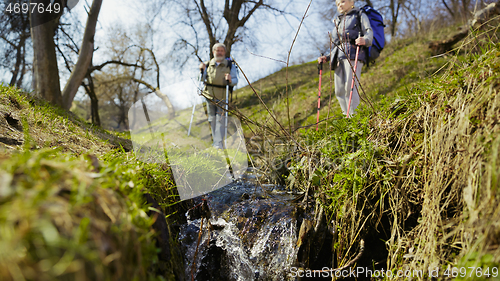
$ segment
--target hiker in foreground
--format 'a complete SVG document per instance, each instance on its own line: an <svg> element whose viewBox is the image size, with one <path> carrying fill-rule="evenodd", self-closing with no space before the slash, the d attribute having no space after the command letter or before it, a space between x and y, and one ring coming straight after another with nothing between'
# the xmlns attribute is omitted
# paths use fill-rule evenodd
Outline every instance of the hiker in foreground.
<svg viewBox="0 0 500 281"><path fill-rule="evenodd" d="M206 71L205 78L205 83L204 94L207 98L207 108L208 120L211 126L213 139L213 146L222 149L226 128L225 129L227 115L224 109L227 105L227 93L228 87L234 86L238 83L236 68L230 59L226 59L226 48L224 44L220 43L215 43L212 48L214 58L208 62L199 64L199 67L202 72Z"/></svg>
<svg viewBox="0 0 500 281"><path fill-rule="evenodd" d="M372 46L373 36L373 32L368 17L357 8L354 7L354 0L336 0L339 16L333 20L335 27L332 33L331 38L333 46L329 56L322 56L317 59L319 63L330 61L330 68L335 71L334 79L335 87L335 93L341 108L344 115L351 116L355 111L360 102L358 91L358 82L355 77L355 85L352 89L353 73L353 69L356 63L355 73L357 78L360 77L362 66L367 60L367 47Z"/></svg>

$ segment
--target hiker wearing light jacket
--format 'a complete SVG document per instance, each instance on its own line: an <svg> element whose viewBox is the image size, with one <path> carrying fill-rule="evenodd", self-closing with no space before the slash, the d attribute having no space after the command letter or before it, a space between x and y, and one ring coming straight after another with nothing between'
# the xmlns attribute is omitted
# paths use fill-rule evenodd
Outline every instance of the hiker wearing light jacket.
<svg viewBox="0 0 500 281"><path fill-rule="evenodd" d="M214 57L208 62L199 64L199 67L201 71L205 72L205 83L204 94L207 98L207 108L208 120L212 128L213 146L222 149L223 147L222 142L224 138L225 127L225 114L224 110L226 99L226 80L229 80L229 86L235 86L238 81L236 68L229 59L226 59L226 46L220 42L213 45L212 49Z"/></svg>
<svg viewBox="0 0 500 281"><path fill-rule="evenodd" d="M359 80L362 67L367 58L367 51L365 47L371 47L373 39L373 32L368 17L357 8L354 7L354 0L338 0L336 2L339 15L333 20L335 27L332 33L331 38L333 47L329 56L322 56L317 59L319 63L330 61L330 68L335 71L334 79L336 96L340 104L343 114L346 115L348 110L352 79L354 64L355 66L356 51L356 47L360 45L356 70L356 76ZM348 116L352 116L360 102L358 91L358 82L355 77L355 86L352 93L352 98Z"/></svg>

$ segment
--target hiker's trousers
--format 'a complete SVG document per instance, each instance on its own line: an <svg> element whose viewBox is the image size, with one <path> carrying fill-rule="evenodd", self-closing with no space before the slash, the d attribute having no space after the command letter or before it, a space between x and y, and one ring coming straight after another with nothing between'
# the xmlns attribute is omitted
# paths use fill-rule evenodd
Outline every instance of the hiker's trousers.
<svg viewBox="0 0 500 281"><path fill-rule="evenodd" d="M338 65L335 69L334 81L335 85L335 94L340 104L343 115L347 114L348 107L351 88L353 69L352 71L351 65L354 67L355 61L351 60L351 64L349 62L346 58L342 60L340 60ZM352 94L352 98L350 107L349 112L349 116L353 115L360 102L358 91L359 83L355 77L355 85ZM356 75L358 79L360 79L361 71L363 64L361 61L357 61Z"/></svg>
<svg viewBox="0 0 500 281"><path fill-rule="evenodd" d="M225 129L225 111L220 107L224 107L225 105L224 101L221 101L215 98L211 99L207 99L207 108L208 120L211 126L211 129L213 141L213 146L219 149L223 149L223 144Z"/></svg>

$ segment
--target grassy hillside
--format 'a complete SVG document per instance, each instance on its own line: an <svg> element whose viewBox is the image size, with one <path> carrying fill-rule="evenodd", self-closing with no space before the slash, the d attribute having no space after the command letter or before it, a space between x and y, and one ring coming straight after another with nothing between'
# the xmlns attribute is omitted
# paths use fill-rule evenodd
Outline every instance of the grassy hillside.
<svg viewBox="0 0 500 281"><path fill-rule="evenodd" d="M362 87L364 92L362 96L373 102L384 100L386 96L393 97L403 94L413 84L428 78L432 75L438 73L447 60L445 57L431 58L427 46L428 41L447 33L451 28L422 38L412 38L391 42L384 50L374 65L364 69L361 78ZM289 98L288 110L293 127L305 126L315 124L317 111L319 77L317 63L313 62L284 68L269 76L252 83L252 86L278 120L284 127L288 127L288 115L286 101L287 93ZM237 108L248 117L263 125L275 126L267 111L254 93L251 87L247 86L235 92L236 98L234 103ZM339 116L341 112L333 92L333 72L330 72L328 65L323 65L320 120L335 116ZM361 107L367 107L368 103L362 103Z"/></svg>
<svg viewBox="0 0 500 281"><path fill-rule="evenodd" d="M250 142L254 149L249 151L268 161L267 169L284 178L288 187L302 189L314 196L317 208L326 210L326 220L330 228L335 230L335 266L341 267L356 255L363 239L366 250L358 265L372 268L390 270L395 276L400 270L421 271L421 280L432 277L430 270L439 270L439 280L460 277L467 279L482 279L497 278L500 261L499 234L499 172L500 126L498 120L500 102L499 89L500 45L496 43L498 22L490 22L487 28L474 32L462 42L458 43L453 53L433 58L427 50L427 43L448 33L452 28L430 35L391 42L383 52L375 65L365 70L361 80L365 95L373 104L373 108L365 102L353 119L346 119L341 116L336 100L332 97L329 120L322 123L317 133L314 126L301 129L290 139L278 142L273 134L280 130L250 88L241 89L236 106L259 122L258 126L248 125L254 135ZM290 103L289 109L294 127L315 124L318 80L315 61L307 64L288 68L288 78ZM287 70L282 70L252 85L286 129L288 124L286 98ZM321 119L326 119L328 112L330 85L328 71L323 78L322 108ZM289 175L275 170L276 158L289 164Z"/></svg>

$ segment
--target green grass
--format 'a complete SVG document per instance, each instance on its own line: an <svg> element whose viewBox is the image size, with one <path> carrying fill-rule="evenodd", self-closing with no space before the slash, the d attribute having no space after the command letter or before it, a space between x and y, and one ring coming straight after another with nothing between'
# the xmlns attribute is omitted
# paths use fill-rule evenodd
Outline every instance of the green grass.
<svg viewBox="0 0 500 281"><path fill-rule="evenodd" d="M278 153L271 144L266 152L269 168L276 158L291 157L289 174L286 178L287 188L304 190L313 195L318 208L323 205L330 227L337 229L334 248L338 266L342 266L355 256L361 238L368 238L372 245L365 245L374 256L374 262L393 272L401 269L426 270L438 266L443 273L447 268L472 266L479 267L484 272L500 265L500 252L498 235L500 228L498 222L500 125L498 121L500 73L500 46L497 42L499 26L497 20L481 31L475 31L449 54L431 58L426 45L454 28L424 36L391 42L382 53L376 64L363 71L361 81L367 97L374 105L373 109L364 102L352 120L340 117L336 100L332 100L330 115L335 117L321 124L319 132L315 130L318 77L314 62L289 68L288 82L293 86L290 90L290 116L300 116L299 126L314 125L298 130L285 144L287 151ZM286 82L285 69L253 84L281 123L288 129L284 89ZM236 104L247 105L241 111L246 112L261 124L277 128L249 88L243 88ZM274 139L256 126L248 126L260 139ZM325 101L320 120L326 118L328 110ZM323 85L329 88L328 75L328 71L323 78ZM330 90L323 88L322 97ZM278 138L288 139L282 132Z"/></svg>
<svg viewBox="0 0 500 281"><path fill-rule="evenodd" d="M39 100L28 97L18 90L0 85L1 115L4 121L8 112L22 123L20 135L11 135L20 139L24 143L17 145L2 144L0 155L0 280L174 280L176 275L183 275L182 260L176 250L174 236L170 237L172 259L165 261L158 259L159 248L155 245L158 234L152 226L160 213L146 202L145 193L150 194L165 212L168 222L174 222L179 209L178 198L169 168L160 164L149 164L138 161L132 153L124 151L129 141L122 139L127 134L114 134L92 126L59 109Z"/></svg>
<svg viewBox="0 0 500 281"><path fill-rule="evenodd" d="M431 58L426 44L435 34L430 34L424 38L414 38L395 40L386 46L376 63L364 68L360 79L364 92L362 97L376 103L386 99L392 100L396 97L403 95L413 84L421 82L440 72L448 60L444 57ZM290 116L292 129L304 126L311 126L315 128L317 109L319 76L316 61L304 64L285 68L252 84L257 93L282 125L288 129L288 110ZM242 113L257 123L276 129L278 128L250 87L248 86L237 90L235 105ZM323 66L321 101L320 120L341 116L340 108L333 92L333 74L329 69L328 65ZM258 126L247 125L246 129L250 129L254 132L259 130ZM288 81L288 89L289 105L287 111L286 92ZM369 107L366 102L361 104L361 107ZM249 130L247 134L253 134Z"/></svg>

